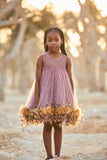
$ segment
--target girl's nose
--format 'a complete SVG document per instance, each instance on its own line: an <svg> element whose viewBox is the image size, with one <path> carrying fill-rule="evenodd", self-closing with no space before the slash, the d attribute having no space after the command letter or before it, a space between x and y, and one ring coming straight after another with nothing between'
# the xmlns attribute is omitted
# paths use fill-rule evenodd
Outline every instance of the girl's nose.
<svg viewBox="0 0 107 160"><path fill-rule="evenodd" d="M52 40L52 44L55 44L57 42L53 41Z"/></svg>

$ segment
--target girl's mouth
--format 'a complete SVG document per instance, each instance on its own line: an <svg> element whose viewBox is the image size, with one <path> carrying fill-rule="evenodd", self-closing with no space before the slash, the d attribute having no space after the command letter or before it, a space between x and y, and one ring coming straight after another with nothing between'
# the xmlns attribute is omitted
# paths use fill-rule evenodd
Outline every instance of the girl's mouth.
<svg viewBox="0 0 107 160"><path fill-rule="evenodd" d="M52 49L56 49L58 47L56 46L51 46Z"/></svg>

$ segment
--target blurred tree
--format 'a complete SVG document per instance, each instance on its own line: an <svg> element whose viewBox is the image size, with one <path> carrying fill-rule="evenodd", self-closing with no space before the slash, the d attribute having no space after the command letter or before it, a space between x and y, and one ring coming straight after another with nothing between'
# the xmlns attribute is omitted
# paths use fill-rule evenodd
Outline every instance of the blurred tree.
<svg viewBox="0 0 107 160"><path fill-rule="evenodd" d="M2 31L7 33L7 40L0 44L0 99L3 100L5 95L4 92L6 80L6 75L7 69L11 69L12 79L11 87L14 88L16 85L17 80L18 82L18 87L21 92L25 93L26 89L31 85L31 80L32 76L31 71L33 69L35 62L35 58L40 55L43 49L43 43L41 40L41 36L43 39L43 31L49 27L57 25L57 19L60 23L61 28L64 28L67 45L67 51L70 57L71 56L73 61L75 61L74 65L75 75L78 82L80 88L84 88L88 86L90 91L99 90L104 90L105 88L104 84L105 80L105 74L107 71L107 58L106 54L107 50L107 27L106 29L107 24L106 17L101 17L101 11L98 10L92 0L86 0L84 4L83 4L78 0L81 9L79 15L76 15L72 12L66 11L60 19L53 13L55 7L51 3L49 4L41 10L29 7L27 8L22 4L27 2L24 0L16 0L12 1L2 0L0 2L0 34ZM75 58L70 52L70 38L68 35L68 30L72 30L72 32L78 34L80 38L80 44L75 46L79 53L79 57ZM16 76L16 75L18 75L18 81Z"/></svg>
<svg viewBox="0 0 107 160"><path fill-rule="evenodd" d="M79 82L79 86L82 88L89 86L89 90L91 91L100 90L104 90L105 87L104 84L105 79L104 78L105 71L107 71L107 54L106 56L107 48L107 43L106 44L105 48L103 50L101 44L99 46L98 43L99 41L102 37L104 41L107 42L107 36L107 32L106 28L107 24L106 17L105 18L101 16L101 12L99 11L98 10L92 0L86 0L84 4L83 4L79 1L78 0L81 10L80 8L80 12L79 16L78 16L71 12L65 12L63 15L63 22L65 25L66 30L66 34L67 36L67 32L70 28L73 32L74 33L78 33L80 37L80 41L81 45L75 47L79 50L80 56L77 58L72 57L73 60L77 62L73 64L78 66L73 68L78 70L74 73L76 73L76 76ZM105 30L103 33L97 28L101 25ZM97 81L97 75L99 73L99 77ZM99 61L99 67L100 67L99 71L98 68L98 63ZM69 36L67 39L69 44ZM97 60L100 58L100 61ZM98 71L99 72L97 74L97 69ZM70 54L69 54L70 56L72 55Z"/></svg>
<svg viewBox="0 0 107 160"><path fill-rule="evenodd" d="M8 28L10 29L12 33L8 36L8 40L2 46L0 50L4 50L4 54L0 56L1 67L0 82L2 84L0 88L1 97L0 99L3 100L5 84L4 78L3 78L7 68L11 68L13 75L13 81L15 77L15 74L18 70L19 77L19 90L24 93L26 93L25 92L29 85L29 78L31 75L31 73L29 69L28 71L28 67L32 60L33 60L35 64L35 60L32 59L40 55L41 50L39 46L40 36L38 39L37 33L42 30L45 30L47 27L52 26L56 24L56 18L51 9L53 7L52 4L51 4L42 9L44 10L33 9L31 10L27 8L22 8L22 3L25 1L17 0L16 0L8 2L6 1L1 1L0 7L1 9L0 13L0 17L1 21L0 22L0 26L1 30L4 29L4 30ZM29 53L26 51L29 50L29 52L33 52L34 53ZM13 71L16 66L17 70ZM6 52L6 51L8 47L8 52ZM10 65L11 62L14 65ZM5 67L2 65L6 64ZM7 47L5 46L7 43ZM12 85L14 84L15 85L13 82Z"/></svg>

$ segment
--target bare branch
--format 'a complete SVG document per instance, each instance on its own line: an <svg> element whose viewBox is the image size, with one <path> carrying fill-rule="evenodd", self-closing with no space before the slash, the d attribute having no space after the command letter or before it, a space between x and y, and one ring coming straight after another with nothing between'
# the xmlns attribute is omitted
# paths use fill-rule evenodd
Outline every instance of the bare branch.
<svg viewBox="0 0 107 160"><path fill-rule="evenodd" d="M3 19L5 16L6 15L13 9L14 9L17 4L21 2L21 0L15 0L7 4L5 8L1 9L0 14L0 19Z"/></svg>
<svg viewBox="0 0 107 160"><path fill-rule="evenodd" d="M20 24L22 22L18 20L13 20L7 21L9 20L3 20L5 21L0 21L0 28L6 27L10 25L16 24Z"/></svg>
<svg viewBox="0 0 107 160"><path fill-rule="evenodd" d="M27 25L27 21L25 21L21 23L18 36L17 37L15 44L12 50L9 54L5 56L5 61L7 61L15 58L20 52L21 47L24 37L28 23Z"/></svg>

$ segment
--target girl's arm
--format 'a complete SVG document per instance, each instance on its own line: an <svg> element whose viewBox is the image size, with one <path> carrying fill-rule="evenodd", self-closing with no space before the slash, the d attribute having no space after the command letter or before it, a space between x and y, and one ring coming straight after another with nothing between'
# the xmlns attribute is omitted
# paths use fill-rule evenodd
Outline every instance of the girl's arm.
<svg viewBox="0 0 107 160"><path fill-rule="evenodd" d="M72 78L72 74L71 69L72 66L71 61L69 57L66 57L66 69L68 73L71 84L73 92L74 95L74 86Z"/></svg>
<svg viewBox="0 0 107 160"><path fill-rule="evenodd" d="M42 70L43 62L43 56L41 56L37 59L36 68L36 79L35 88L35 92L36 98L35 96L36 100L36 105L38 105L40 94L40 83Z"/></svg>

